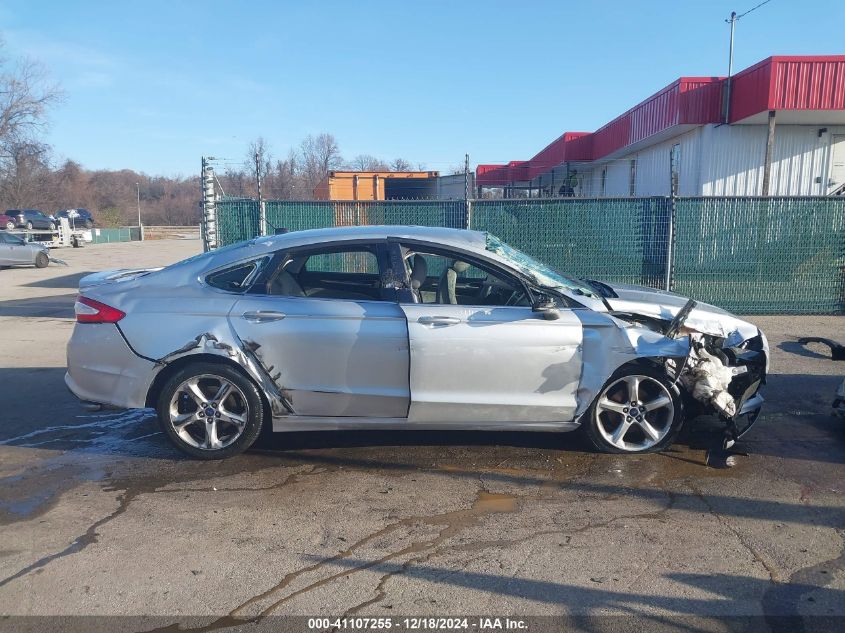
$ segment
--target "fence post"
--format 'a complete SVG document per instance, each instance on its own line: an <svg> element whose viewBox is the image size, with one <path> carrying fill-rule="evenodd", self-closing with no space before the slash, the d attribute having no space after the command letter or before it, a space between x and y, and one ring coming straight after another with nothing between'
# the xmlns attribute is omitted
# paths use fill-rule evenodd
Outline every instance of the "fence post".
<svg viewBox="0 0 845 633"><path fill-rule="evenodd" d="M267 235L266 211L262 193L261 168L259 152L256 152L254 157L256 170L257 189L259 209L259 235L263 236Z"/></svg>
<svg viewBox="0 0 845 633"><path fill-rule="evenodd" d="M201 164L201 183L202 205L202 233L203 247L204 251L208 251L217 247L218 243L217 234L217 221L216 198L214 187L214 174L213 167L208 163L213 157L202 157Z"/></svg>
<svg viewBox="0 0 845 633"><path fill-rule="evenodd" d="M674 270L673 272L674 263L675 233L676 217L676 203L677 197L673 193L670 197L670 209L668 221L667 234L666 263L664 289L671 292L674 282Z"/></svg>

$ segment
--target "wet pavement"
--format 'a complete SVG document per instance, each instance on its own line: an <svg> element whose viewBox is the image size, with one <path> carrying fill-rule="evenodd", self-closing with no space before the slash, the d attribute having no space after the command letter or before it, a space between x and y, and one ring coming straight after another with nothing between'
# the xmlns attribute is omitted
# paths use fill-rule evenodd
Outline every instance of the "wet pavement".
<svg viewBox="0 0 845 633"><path fill-rule="evenodd" d="M719 426L704 418L689 426L671 451L628 458L592 453L577 434L418 432L305 433L264 436L250 453L223 462L205 463L185 459L167 443L150 411L86 413L63 387L64 345L70 333L74 291L81 272L106 268L163 264L195 253L197 241L100 245L61 253L69 268L0 270L0 331L4 332L0 362L0 615L156 615L156 627L190 616L206 616L204 626L221 628L282 614L327 615L622 614L656 618L675 614L760 616L774 630L784 630L779 616L845 615L845 423L830 416L830 402L845 366L824 358L825 347L797 347L795 339L806 334L845 339L843 317L751 317L766 332L773 348L773 369L762 419L739 444L735 468L708 466L708 450L720 441Z"/></svg>

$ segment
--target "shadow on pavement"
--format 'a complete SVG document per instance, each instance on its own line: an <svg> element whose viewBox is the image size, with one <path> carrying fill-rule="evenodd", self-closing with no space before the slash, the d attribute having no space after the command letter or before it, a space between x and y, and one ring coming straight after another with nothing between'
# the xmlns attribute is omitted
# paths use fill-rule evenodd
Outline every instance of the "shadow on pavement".
<svg viewBox="0 0 845 633"><path fill-rule="evenodd" d="M94 272L95 271L83 271L62 276L39 280L21 285L25 287L46 288L67 288L78 289L80 279Z"/></svg>

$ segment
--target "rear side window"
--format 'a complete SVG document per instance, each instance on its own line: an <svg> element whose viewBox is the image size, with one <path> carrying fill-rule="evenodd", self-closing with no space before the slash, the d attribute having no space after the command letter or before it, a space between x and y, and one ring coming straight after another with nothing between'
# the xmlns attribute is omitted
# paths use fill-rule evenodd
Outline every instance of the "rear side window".
<svg viewBox="0 0 845 633"><path fill-rule="evenodd" d="M270 259L267 257L257 260L253 260L248 262L242 262L214 272L210 274L206 277L206 283L213 287L230 292L245 292L256 278L262 267Z"/></svg>

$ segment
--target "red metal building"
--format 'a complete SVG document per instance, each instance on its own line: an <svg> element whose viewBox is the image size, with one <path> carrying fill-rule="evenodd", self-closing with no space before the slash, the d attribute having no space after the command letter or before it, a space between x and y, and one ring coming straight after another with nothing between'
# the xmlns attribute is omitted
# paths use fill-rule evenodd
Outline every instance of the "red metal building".
<svg viewBox="0 0 845 633"><path fill-rule="evenodd" d="M772 56L734 75L730 80L724 77L682 77L592 133L566 132L527 161L512 161L505 165L478 165L477 186L502 188L511 195L517 190L536 195L568 195L593 196L669 195L673 180L680 195L827 195L841 192L845 183L845 56ZM574 190L566 191L566 183L578 182Z"/></svg>

